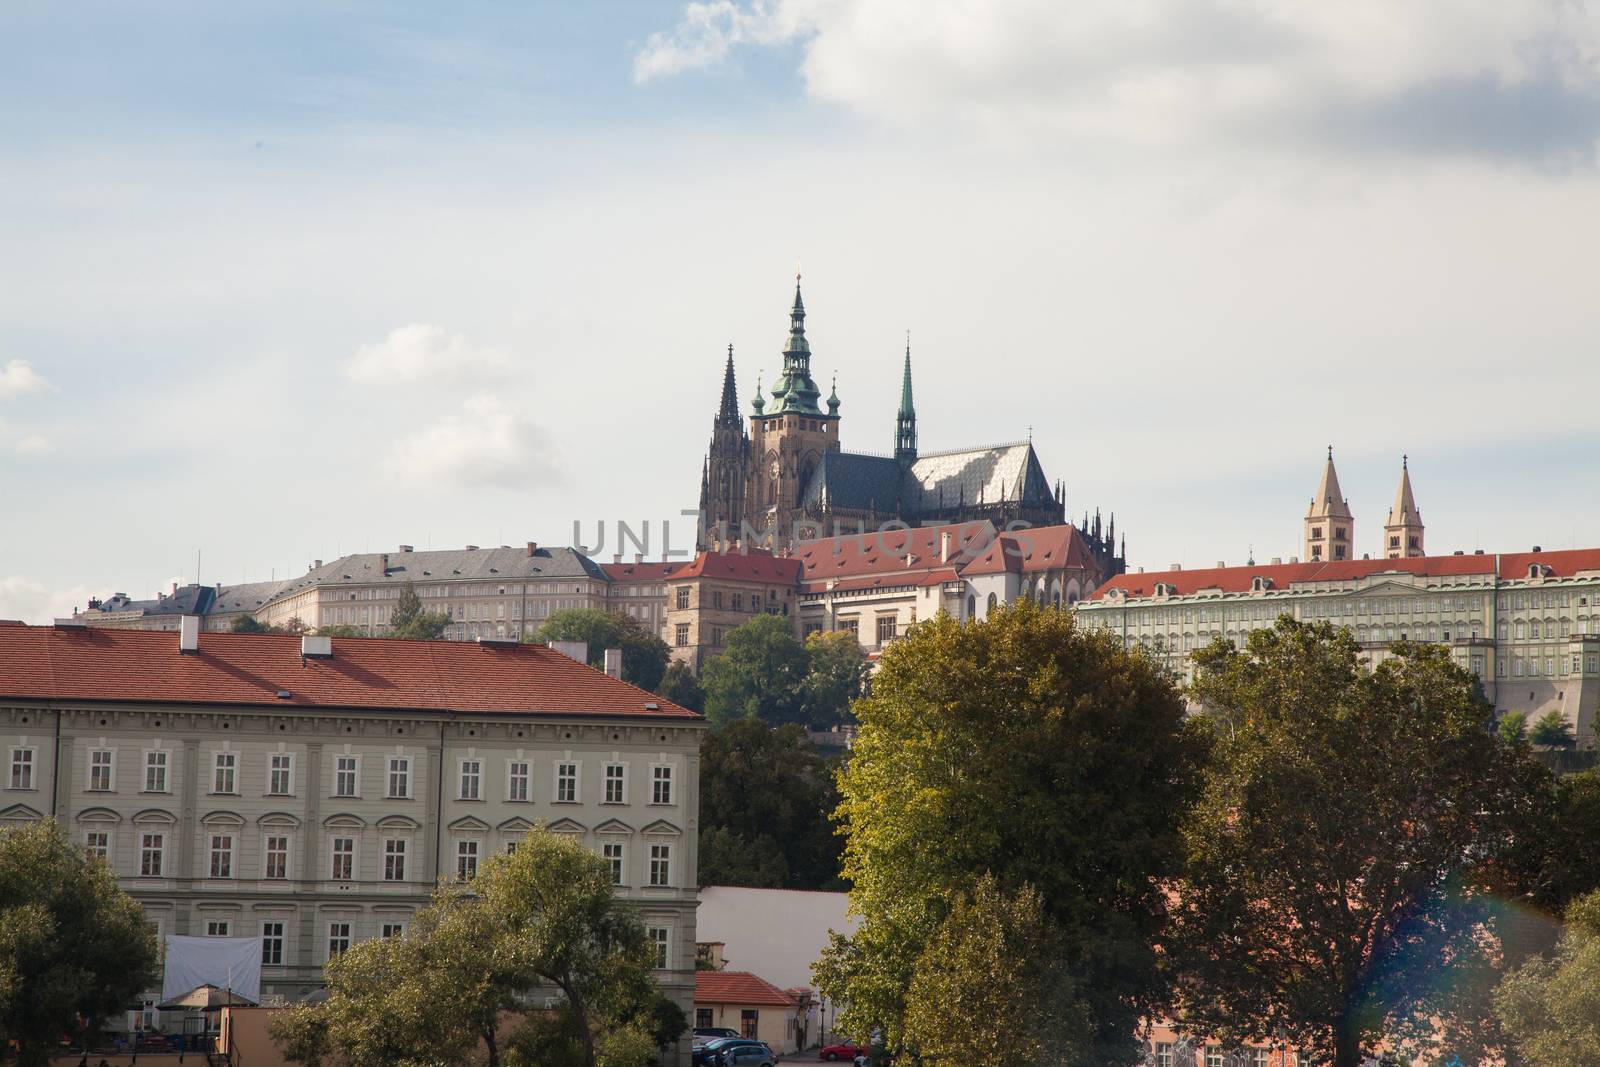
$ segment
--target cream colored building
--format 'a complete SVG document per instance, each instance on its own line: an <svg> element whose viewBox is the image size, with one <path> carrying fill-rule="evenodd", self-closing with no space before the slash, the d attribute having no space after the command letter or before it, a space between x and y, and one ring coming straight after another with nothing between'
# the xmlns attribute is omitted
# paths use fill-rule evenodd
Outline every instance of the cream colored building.
<svg viewBox="0 0 1600 1067"><path fill-rule="evenodd" d="M261 937L264 994L295 1001L317 988L324 961L361 939L402 933L438 881L472 874L491 854L511 849L536 824L571 836L612 863L619 896L633 906L660 950L660 985L689 1012L694 990L698 750L704 719L543 647L502 642L420 642L200 632L192 616L178 633L0 625L0 722L3 726L0 826L52 816L87 849L104 858L163 934Z"/></svg>

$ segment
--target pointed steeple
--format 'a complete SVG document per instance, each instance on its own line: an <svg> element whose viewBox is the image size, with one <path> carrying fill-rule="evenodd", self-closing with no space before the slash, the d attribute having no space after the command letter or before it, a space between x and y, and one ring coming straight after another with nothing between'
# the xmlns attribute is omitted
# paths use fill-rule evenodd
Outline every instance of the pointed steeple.
<svg viewBox="0 0 1600 1067"><path fill-rule="evenodd" d="M841 402L837 394L837 377L835 373L832 381L830 395L827 402L828 411L830 415L837 415Z"/></svg>
<svg viewBox="0 0 1600 1067"><path fill-rule="evenodd" d="M752 402L752 408L755 415L759 416L763 414L765 405L760 376L758 372L758 380L756 390Z"/></svg>
<svg viewBox="0 0 1600 1067"><path fill-rule="evenodd" d="M1336 561L1354 558L1354 519L1340 487L1330 444L1319 485L1303 520L1306 561Z"/></svg>
<svg viewBox="0 0 1600 1067"><path fill-rule="evenodd" d="M1401 473L1394 504L1389 513L1384 530L1384 557L1389 558L1402 558L1424 555L1424 525L1415 501L1408 470L1408 457L1403 455Z"/></svg>
<svg viewBox="0 0 1600 1067"><path fill-rule="evenodd" d="M913 462L917 456L916 418L913 401L910 350L910 334L908 329L904 360L901 401L897 415L894 457L905 465Z"/></svg>
<svg viewBox="0 0 1600 1067"><path fill-rule="evenodd" d="M797 273L795 298L790 313L791 325L784 353L783 369L771 392L774 402L774 414L793 412L818 415L822 413L817 403L821 393L811 377L809 367L811 352L805 335L804 322L806 315L800 289L800 277Z"/></svg>
<svg viewBox="0 0 1600 1067"><path fill-rule="evenodd" d="M1351 515L1347 502L1342 493L1333 459L1333 446L1329 444L1324 470L1315 496L1312 501L1308 514L1320 514L1347 518Z"/></svg>
<svg viewBox="0 0 1600 1067"><path fill-rule="evenodd" d="M741 418L738 410L733 355L733 346L730 342L727 349L727 359L716 425L736 427L741 426Z"/></svg>

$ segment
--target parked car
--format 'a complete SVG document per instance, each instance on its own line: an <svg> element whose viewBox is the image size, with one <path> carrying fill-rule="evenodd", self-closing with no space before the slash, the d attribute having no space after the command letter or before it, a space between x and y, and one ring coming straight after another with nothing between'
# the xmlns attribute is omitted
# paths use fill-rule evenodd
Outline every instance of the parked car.
<svg viewBox="0 0 1600 1067"><path fill-rule="evenodd" d="M841 1043L826 1046L821 1049L819 1058L828 1061L853 1061L858 1055L871 1055L869 1046L846 1043Z"/></svg>
<svg viewBox="0 0 1600 1067"><path fill-rule="evenodd" d="M692 1032L695 1039L706 1041L717 1038L737 1038L741 1036L737 1030L727 1027L695 1027Z"/></svg>
<svg viewBox="0 0 1600 1067"><path fill-rule="evenodd" d="M780 1057L765 1043L755 1039L741 1038L717 1038L693 1050L693 1062L704 1067L776 1067Z"/></svg>

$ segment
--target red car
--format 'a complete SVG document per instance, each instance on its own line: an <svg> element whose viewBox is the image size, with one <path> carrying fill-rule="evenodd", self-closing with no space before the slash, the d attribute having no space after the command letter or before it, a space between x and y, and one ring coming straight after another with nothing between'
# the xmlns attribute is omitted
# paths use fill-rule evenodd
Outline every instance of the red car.
<svg viewBox="0 0 1600 1067"><path fill-rule="evenodd" d="M834 1044L821 1048L819 1059L827 1061L851 1061L858 1055L870 1054L870 1047L850 1044Z"/></svg>

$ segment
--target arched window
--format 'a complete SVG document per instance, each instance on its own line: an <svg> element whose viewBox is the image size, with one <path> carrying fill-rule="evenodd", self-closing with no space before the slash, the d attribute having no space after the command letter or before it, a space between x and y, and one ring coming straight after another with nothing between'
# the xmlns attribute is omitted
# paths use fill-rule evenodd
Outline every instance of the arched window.
<svg viewBox="0 0 1600 1067"><path fill-rule="evenodd" d="M966 611L966 615L969 620L975 617L976 613L976 599L974 594L969 594L967 598Z"/></svg>
<svg viewBox="0 0 1600 1067"><path fill-rule="evenodd" d="M994 612L997 606L997 597L995 593L990 593L987 599L986 615Z"/></svg>

